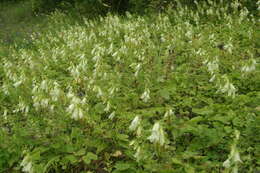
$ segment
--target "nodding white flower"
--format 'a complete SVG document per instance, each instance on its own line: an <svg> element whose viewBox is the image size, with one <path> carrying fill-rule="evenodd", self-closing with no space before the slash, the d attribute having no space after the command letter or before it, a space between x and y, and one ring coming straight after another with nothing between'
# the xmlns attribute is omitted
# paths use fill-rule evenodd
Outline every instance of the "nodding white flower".
<svg viewBox="0 0 260 173"><path fill-rule="evenodd" d="M113 111L109 116L108 118L111 120L115 117L115 111Z"/></svg>
<svg viewBox="0 0 260 173"><path fill-rule="evenodd" d="M141 119L140 118L139 116L136 116L131 123L131 125L129 127L130 130L133 131L137 129L137 128L140 124Z"/></svg>
<svg viewBox="0 0 260 173"><path fill-rule="evenodd" d="M93 91L97 92L97 97L102 97L103 95L103 93L100 87L95 85L93 88Z"/></svg>
<svg viewBox="0 0 260 173"><path fill-rule="evenodd" d="M83 118L83 112L81 108L77 107L73 110L72 114L72 118L76 120Z"/></svg>
<svg viewBox="0 0 260 173"><path fill-rule="evenodd" d="M96 55L97 56L95 56L91 59L95 62L96 62L95 68L97 65L101 60L101 56Z"/></svg>
<svg viewBox="0 0 260 173"><path fill-rule="evenodd" d="M233 165L235 166L232 169L232 171L233 173L237 173L238 171L238 164L243 162L242 161L240 158L240 155L237 148L237 141L239 140L240 132L237 130L235 130L235 137L233 145L231 147L231 151L227 160L225 162L224 160L223 166L226 168L230 168L232 164Z"/></svg>
<svg viewBox="0 0 260 173"><path fill-rule="evenodd" d="M70 70L71 73L74 78L78 79L80 76L80 71L78 66L74 67L71 67Z"/></svg>
<svg viewBox="0 0 260 173"><path fill-rule="evenodd" d="M59 88L57 83L56 82L54 88L50 91L50 95L51 95L53 100L56 101L57 101L61 94L61 90Z"/></svg>
<svg viewBox="0 0 260 173"><path fill-rule="evenodd" d="M192 32L191 30L190 30L186 32L185 35L186 37L191 38L192 38L193 33Z"/></svg>
<svg viewBox="0 0 260 173"><path fill-rule="evenodd" d="M135 72L134 76L137 77L141 68L141 64L138 64L135 68Z"/></svg>
<svg viewBox="0 0 260 173"><path fill-rule="evenodd" d="M118 54L117 50L116 53L115 51L112 55L112 57L116 57Z"/></svg>
<svg viewBox="0 0 260 173"><path fill-rule="evenodd" d="M3 116L6 121L7 119L8 110L4 110Z"/></svg>
<svg viewBox="0 0 260 173"><path fill-rule="evenodd" d="M34 172L32 162L31 163L30 159L28 155L26 156L25 156L20 165L23 167L22 171L25 172L29 173L33 173Z"/></svg>
<svg viewBox="0 0 260 173"><path fill-rule="evenodd" d="M201 56L206 54L205 50L203 50L200 48L199 47L198 51L194 51L195 53L196 54ZM207 63L208 60L207 60L203 62L203 64Z"/></svg>
<svg viewBox="0 0 260 173"><path fill-rule="evenodd" d="M49 99L47 98L41 97L43 96L36 95L34 96L32 96L33 102L34 102L33 105L36 109L45 108L47 108L49 104Z"/></svg>
<svg viewBox="0 0 260 173"><path fill-rule="evenodd" d="M242 67L241 70L243 72L250 72L254 70L255 69L249 66L246 65Z"/></svg>
<svg viewBox="0 0 260 173"><path fill-rule="evenodd" d="M211 61L206 61L203 63L207 64L208 70L211 74L214 74L214 72L218 71L219 67L218 63L219 61L217 57L215 60Z"/></svg>
<svg viewBox="0 0 260 173"><path fill-rule="evenodd" d="M115 87L111 87L109 90L109 94L112 95L117 91L119 90Z"/></svg>
<svg viewBox="0 0 260 173"><path fill-rule="evenodd" d="M141 147L139 145L136 150L136 154L135 152L134 156L137 160L138 162L141 158Z"/></svg>
<svg viewBox="0 0 260 173"><path fill-rule="evenodd" d="M227 91L228 92L228 96L236 97L235 96L236 89L232 83L228 83L230 84L226 84L224 87Z"/></svg>
<svg viewBox="0 0 260 173"><path fill-rule="evenodd" d="M166 40L164 34L161 34L161 42L165 42Z"/></svg>
<svg viewBox="0 0 260 173"><path fill-rule="evenodd" d="M165 118L172 116L174 114L172 110L173 109L169 109L169 110L165 112L164 117Z"/></svg>
<svg viewBox="0 0 260 173"><path fill-rule="evenodd" d="M7 84L3 83L2 86L2 88L1 88L4 93L4 94L9 95L10 94L9 90L9 86Z"/></svg>
<svg viewBox="0 0 260 173"><path fill-rule="evenodd" d="M215 35L213 34L212 33L209 37L210 40L214 40L215 39Z"/></svg>
<svg viewBox="0 0 260 173"><path fill-rule="evenodd" d="M211 8L206 11L207 15L212 15L213 14L213 10Z"/></svg>
<svg viewBox="0 0 260 173"><path fill-rule="evenodd" d="M129 66L133 68L134 68L135 72L134 76L137 77L141 69L141 64L139 63L133 63Z"/></svg>
<svg viewBox="0 0 260 173"><path fill-rule="evenodd" d="M141 99L145 102L149 102L148 101L150 98L150 90L149 89L145 89L144 93L141 95Z"/></svg>
<svg viewBox="0 0 260 173"><path fill-rule="evenodd" d="M250 59L249 62L244 65L241 69L242 72L251 72L255 70L256 68L256 64L257 64L255 60L256 59Z"/></svg>
<svg viewBox="0 0 260 173"><path fill-rule="evenodd" d="M147 138L151 141L150 142L158 144L160 144L162 147L165 143L165 139L164 132L162 128L159 123L158 121L157 123L155 123L152 129L152 134Z"/></svg>
<svg viewBox="0 0 260 173"><path fill-rule="evenodd" d="M84 118L83 117L83 111L80 107L80 105L84 103L83 101L78 98L74 96L75 97L72 97L71 103L67 109L67 113L68 111L72 116L72 118L76 120Z"/></svg>
<svg viewBox="0 0 260 173"><path fill-rule="evenodd" d="M142 126L138 126L137 131L136 129L136 133L137 137L140 137L142 133Z"/></svg>
<svg viewBox="0 0 260 173"><path fill-rule="evenodd" d="M26 115L29 111L29 106L27 106L25 102L22 101L21 100L17 106L17 109L13 110L13 112L19 112L20 111L25 113Z"/></svg>
<svg viewBox="0 0 260 173"><path fill-rule="evenodd" d="M43 80L41 83L40 88L43 90L48 91L48 84L46 80Z"/></svg>
<svg viewBox="0 0 260 173"><path fill-rule="evenodd" d="M15 83L12 85L16 88L21 85L23 81L19 81Z"/></svg>
<svg viewBox="0 0 260 173"><path fill-rule="evenodd" d="M236 2L231 3L231 7L235 9L237 9L241 4L239 2L235 1Z"/></svg>
<svg viewBox="0 0 260 173"><path fill-rule="evenodd" d="M207 59L202 62L204 65L208 65L206 64L210 61Z"/></svg>
<svg viewBox="0 0 260 173"><path fill-rule="evenodd" d="M105 112L109 112L111 108L111 105L109 101L108 100L106 108L104 110Z"/></svg>
<svg viewBox="0 0 260 173"><path fill-rule="evenodd" d="M231 164L230 159L227 159L227 160L223 162L223 166L226 168L230 168Z"/></svg>
<svg viewBox="0 0 260 173"><path fill-rule="evenodd" d="M69 98L71 98L75 97L72 91L70 90L67 94L66 96Z"/></svg>
<svg viewBox="0 0 260 173"><path fill-rule="evenodd" d="M24 172L33 173L32 162L29 162L23 167L22 171Z"/></svg>
<svg viewBox="0 0 260 173"><path fill-rule="evenodd" d="M235 97L236 89L232 83L231 84L227 76L225 75L223 76L222 77L224 84L225 85L221 84L217 84L219 85L219 88L217 92L228 93L228 97L229 96Z"/></svg>
<svg viewBox="0 0 260 173"><path fill-rule="evenodd" d="M240 13L240 19L242 22L242 19L246 17L247 15L248 17L249 12L247 8L243 8Z"/></svg>
<svg viewBox="0 0 260 173"><path fill-rule="evenodd" d="M47 98L41 100L41 104L43 107L47 107L49 103L49 99Z"/></svg>
<svg viewBox="0 0 260 173"><path fill-rule="evenodd" d="M240 135L240 131L236 130L235 131L235 136L236 140L239 140Z"/></svg>
<svg viewBox="0 0 260 173"><path fill-rule="evenodd" d="M215 80L216 76L215 74L213 75L212 76L209 81L209 82L213 82Z"/></svg>
<svg viewBox="0 0 260 173"><path fill-rule="evenodd" d="M232 43L227 43L229 44L224 45L224 49L226 49L231 55L232 53L233 47Z"/></svg>
<svg viewBox="0 0 260 173"><path fill-rule="evenodd" d="M236 147L236 145L233 145L229 156L227 160L223 162L223 166L226 168L230 168L231 166L231 164L235 164L237 166L238 163L242 163L242 160L240 159L240 155Z"/></svg>
<svg viewBox="0 0 260 173"><path fill-rule="evenodd" d="M135 67L135 77L137 77L139 72L141 68L141 64L137 64Z"/></svg>
<svg viewBox="0 0 260 173"><path fill-rule="evenodd" d="M137 143L135 142L137 141L134 140L130 141L129 145L132 146L133 145Z"/></svg>
<svg viewBox="0 0 260 173"><path fill-rule="evenodd" d="M233 159L235 163L238 162L242 163L242 160L240 159L240 155L238 151L236 149L233 156Z"/></svg>

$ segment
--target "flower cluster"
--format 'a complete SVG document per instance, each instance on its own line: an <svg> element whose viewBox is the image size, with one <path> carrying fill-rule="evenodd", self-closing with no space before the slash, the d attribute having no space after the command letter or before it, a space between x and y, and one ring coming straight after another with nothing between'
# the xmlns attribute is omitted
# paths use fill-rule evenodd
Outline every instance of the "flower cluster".
<svg viewBox="0 0 260 173"><path fill-rule="evenodd" d="M256 68L256 64L257 64L255 59L251 58L251 59L247 61L249 62L247 62L242 66L241 71L245 73L249 73L255 70Z"/></svg>
<svg viewBox="0 0 260 173"><path fill-rule="evenodd" d="M22 167L22 171L26 173L35 173L33 166L33 163L32 162L29 154L27 154L23 159L20 165Z"/></svg>
<svg viewBox="0 0 260 173"><path fill-rule="evenodd" d="M82 104L83 106L86 102L86 99L81 100L81 99L77 97L72 93L68 93L67 96L70 100L70 104L67 109L67 112L71 114L71 117L76 120L81 119L83 118L84 114L82 107Z"/></svg>
<svg viewBox="0 0 260 173"><path fill-rule="evenodd" d="M238 173L238 165L243 162L241 161L240 156L237 146L237 144L239 139L240 133L238 130L235 130L235 138L233 143L231 147L231 151L227 160L224 161L223 166L228 169L232 167L232 172L234 173Z"/></svg>
<svg viewBox="0 0 260 173"><path fill-rule="evenodd" d="M223 93L227 93L227 95L232 97L234 98L236 93L236 89L232 83L230 81L227 76L228 75L224 75L217 81L217 85L218 89L217 92Z"/></svg>
<svg viewBox="0 0 260 173"><path fill-rule="evenodd" d="M152 134L147 138L151 141L150 142L161 145L162 147L165 143L165 138L163 129L158 121L157 123L155 123L152 129Z"/></svg>

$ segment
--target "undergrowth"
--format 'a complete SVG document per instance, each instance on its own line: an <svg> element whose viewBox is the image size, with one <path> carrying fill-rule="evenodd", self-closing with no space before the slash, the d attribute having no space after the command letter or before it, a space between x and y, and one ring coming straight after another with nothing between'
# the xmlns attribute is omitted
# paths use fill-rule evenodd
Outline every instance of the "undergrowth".
<svg viewBox="0 0 260 173"><path fill-rule="evenodd" d="M76 23L73 18L58 11L48 17L48 24L40 31L30 35L28 46L20 46L25 40L9 48L8 52L0 54L1 61L0 68L0 116L0 172L50 173L54 172L97 173L111 172L116 173L140 173L153 172L157 173L230 172L259 172L259 114L260 110L259 35L257 20L236 2L221 6L210 1L210 7L205 3L198 4L198 11L191 10L187 7L179 6L173 10L169 9L164 14L138 16L128 13L124 16L110 15L93 20L86 19Z"/></svg>

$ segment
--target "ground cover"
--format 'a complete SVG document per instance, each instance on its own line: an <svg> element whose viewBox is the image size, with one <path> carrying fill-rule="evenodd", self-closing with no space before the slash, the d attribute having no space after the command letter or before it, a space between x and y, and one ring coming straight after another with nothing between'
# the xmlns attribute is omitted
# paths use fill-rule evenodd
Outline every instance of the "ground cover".
<svg viewBox="0 0 260 173"><path fill-rule="evenodd" d="M259 35L257 20L245 8L241 9L236 3L226 6L213 3L209 6L199 3L197 12L181 5L176 9L169 9L165 13L140 16L128 13L124 16L110 15L93 20L85 19L76 22L73 17L61 12L55 12L49 16L43 30L28 35L29 39L22 39L9 45L5 52L0 54L1 61L0 70L0 111L1 115L0 146L0 171L5 172L89 172L123 172L181 172L259 172L259 112L260 108Z"/></svg>

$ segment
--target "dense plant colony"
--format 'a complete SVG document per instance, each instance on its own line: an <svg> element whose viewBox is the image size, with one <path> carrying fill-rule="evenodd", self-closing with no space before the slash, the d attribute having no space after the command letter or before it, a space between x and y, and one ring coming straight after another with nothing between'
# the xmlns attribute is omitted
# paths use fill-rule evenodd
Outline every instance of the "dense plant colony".
<svg viewBox="0 0 260 173"><path fill-rule="evenodd" d="M0 2L6 2L11 3L9 2L17 3L22 2L31 3L30 7L32 11L37 12L48 12L53 11L58 8L58 9L69 10L70 13L77 11L79 13L86 15L92 15L93 13L98 14L104 14L108 12L112 12L119 13L123 14L124 12L129 11L136 13L143 14L147 12L156 11L164 11L167 7L172 6L170 7L175 7L179 4L186 5L193 8L195 11L197 3L206 3L209 5L216 3L228 5L230 4L230 1L218 0L206 0L208 1L202 0L0 0ZM257 0L233 0L233 1L242 5L255 14L257 11Z"/></svg>
<svg viewBox="0 0 260 173"><path fill-rule="evenodd" d="M259 113L260 109L259 34L257 21L237 0L226 6L209 1L210 5L198 2L196 12L185 6L177 6L175 10L168 9L164 14L139 17L128 13L123 17L111 15L94 20L85 19L80 24L63 13L57 12L49 16L49 24L43 32L33 34L30 40L11 47L9 54L0 54L1 61L0 68L0 127L0 171L5 172L45 173L50 172L103 173L107 172L120 173L143 173L152 172L156 173L231 172L252 172L259 171Z"/></svg>

